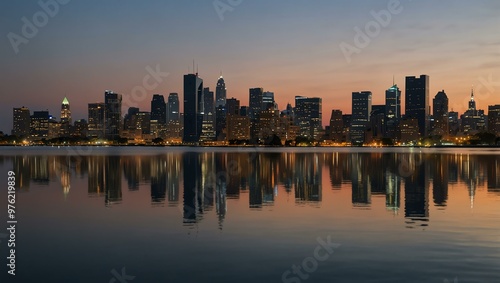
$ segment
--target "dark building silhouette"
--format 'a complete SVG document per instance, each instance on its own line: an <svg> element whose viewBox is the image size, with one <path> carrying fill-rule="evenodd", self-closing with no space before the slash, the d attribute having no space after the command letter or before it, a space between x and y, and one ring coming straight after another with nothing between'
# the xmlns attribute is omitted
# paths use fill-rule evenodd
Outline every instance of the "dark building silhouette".
<svg viewBox="0 0 500 283"><path fill-rule="evenodd" d="M187 224L193 223L197 223L197 204L196 206L197 195L200 185L200 177L201 177L199 157L198 153L191 152L187 152L182 155L183 177L183 182L184 186L183 191L183 222Z"/></svg>
<svg viewBox="0 0 500 283"><path fill-rule="evenodd" d="M168 98L167 111L167 123L178 123L180 119L179 100L178 94L176 93L170 93Z"/></svg>
<svg viewBox="0 0 500 283"><path fill-rule="evenodd" d="M449 101L446 93L442 90L436 94L433 100L433 132L437 135L441 135L446 136L449 132L449 121L448 123L449 118L448 109Z"/></svg>
<svg viewBox="0 0 500 283"><path fill-rule="evenodd" d="M122 128L122 117L121 113L122 99L122 95L106 90L105 93L105 138L110 139L115 139L120 137L120 131Z"/></svg>
<svg viewBox="0 0 500 283"><path fill-rule="evenodd" d="M365 142L365 132L369 126L370 119L370 115L372 110L372 93L369 91L365 91L361 92L352 92L352 117L350 131L351 142L354 144L361 144Z"/></svg>
<svg viewBox="0 0 500 283"><path fill-rule="evenodd" d="M31 123L30 111L28 108L23 106L24 107L18 108L13 108L13 122L12 135L14 135L20 137L29 137L30 133L30 121Z"/></svg>
<svg viewBox="0 0 500 283"><path fill-rule="evenodd" d="M405 116L408 118L414 118L418 120L419 134L423 137L427 136L430 129L429 122L430 109L429 108L429 76L425 75L421 75L418 79L414 76L410 76L406 77L405 110Z"/></svg>
<svg viewBox="0 0 500 283"><path fill-rule="evenodd" d="M167 108L165 100L163 95L158 94L154 94L151 103L151 120L156 120L161 125L165 125L167 122Z"/></svg>
<svg viewBox="0 0 500 283"><path fill-rule="evenodd" d="M199 142L202 129L203 115L200 108L203 100L203 80L196 74L189 74L184 76L184 124L183 143L197 143Z"/></svg>
<svg viewBox="0 0 500 283"><path fill-rule="evenodd" d="M418 221L427 222L429 217L428 198L428 194L427 165L425 160L420 160L421 156L415 155L408 155L404 161L410 170L408 173L409 176L405 178L405 216L408 220L407 224L416 224ZM428 224L419 224L422 226L426 226Z"/></svg>
<svg viewBox="0 0 500 283"><path fill-rule="evenodd" d="M309 139L316 140L320 140L322 137L322 99L315 97L311 98L307 97L297 96L295 98L295 116L296 124L300 129L300 136L305 137Z"/></svg>
<svg viewBox="0 0 500 283"><path fill-rule="evenodd" d="M334 141L338 142L342 142L343 140L344 127L343 120L343 115L341 110L332 110L330 121L330 127L329 138Z"/></svg>

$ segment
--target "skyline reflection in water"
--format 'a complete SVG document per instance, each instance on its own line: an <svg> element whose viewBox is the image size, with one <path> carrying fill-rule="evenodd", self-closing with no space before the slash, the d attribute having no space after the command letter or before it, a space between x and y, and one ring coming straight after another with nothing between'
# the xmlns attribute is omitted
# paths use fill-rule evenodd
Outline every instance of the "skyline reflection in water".
<svg viewBox="0 0 500 283"><path fill-rule="evenodd" d="M44 155L2 156L2 162L11 162L17 175L18 191L29 191L31 184L54 186L58 182L65 197L72 193L71 183L75 179L87 179L88 198L102 198L105 206L119 205L123 200L123 190L135 191L149 187L152 206L182 206L184 224L196 223L202 220L205 213L216 211L221 226L227 213L227 199L240 199L241 194L248 194L248 208L255 210L274 205L276 198L294 199L296 205L321 207L325 190L350 190L352 208L368 210L373 207L372 198L385 197L385 210L398 214L403 213L408 223L426 226L430 218L429 205L446 210L451 186L462 184L470 199L470 207L474 208L476 193L479 188L486 188L488 194L500 195L500 155L468 154L365 152L280 152L236 151L232 152L175 152L153 155L96 155L82 156ZM330 184L324 183L326 176Z"/></svg>

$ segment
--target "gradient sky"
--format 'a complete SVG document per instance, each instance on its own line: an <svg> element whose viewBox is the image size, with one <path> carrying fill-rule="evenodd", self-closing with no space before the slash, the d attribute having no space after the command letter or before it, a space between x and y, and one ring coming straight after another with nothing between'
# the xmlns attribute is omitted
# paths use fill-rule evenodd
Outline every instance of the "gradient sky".
<svg viewBox="0 0 500 283"><path fill-rule="evenodd" d="M240 99L243 105L248 105L248 88L259 87L274 92L281 110L298 95L323 97L323 124L329 120L331 109L339 109L351 113L351 91L372 90L374 104L383 104L386 89L392 85L393 76L403 91L405 75L430 75L430 98L443 88L450 99L450 108L463 113L473 84L480 90L476 98L479 108L486 110L488 105L500 103L500 39L498 32L500 25L500 2L495 0L470 1L460 0L433 1L429 0L401 0L402 12L393 16L387 27L382 27L379 35L372 38L369 45L347 62L339 46L343 42L354 45L355 27L364 28L373 18L370 12L386 9L390 0L334 1L330 0L304 1L244 0L220 19L211 0L152 1L110 0L73 0L60 8L27 44L20 44L18 55L14 51L7 36L11 32L22 35L23 17L32 20L34 14L42 10L37 1L3 1L0 5L0 79L0 130L10 134L12 126L12 107L28 106L31 111L48 109L54 116L59 117L61 100L68 95L74 119L87 118L87 103L103 101L104 90L110 89L130 97L132 88L143 85L147 66L160 66L160 70L171 74L137 104L149 112L152 93L182 93L182 76L191 70L194 59L206 87L214 88L221 70L226 81L228 96ZM489 80L499 83L495 85L484 85ZM224 4L232 1L220 0Z"/></svg>

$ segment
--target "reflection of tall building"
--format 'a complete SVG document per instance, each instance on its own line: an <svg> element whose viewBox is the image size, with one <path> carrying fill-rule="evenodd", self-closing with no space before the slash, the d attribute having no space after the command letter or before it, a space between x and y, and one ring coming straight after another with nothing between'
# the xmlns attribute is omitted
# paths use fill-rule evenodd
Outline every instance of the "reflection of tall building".
<svg viewBox="0 0 500 283"><path fill-rule="evenodd" d="M366 166L370 166L365 161L365 155L355 153L351 155L352 165L351 179L352 185L352 202L353 206L362 207L369 206L371 203L371 187L370 176L371 175L367 174Z"/></svg>
<svg viewBox="0 0 500 283"><path fill-rule="evenodd" d="M485 158L487 166L487 177L488 185L487 183L488 191L489 192L491 192L500 194L500 157L498 156L487 156Z"/></svg>
<svg viewBox="0 0 500 283"><path fill-rule="evenodd" d="M197 153L189 152L185 152L182 157L183 173L183 184L184 182L183 197L184 202L183 205L183 222L187 224L193 223L197 223L197 216L196 197L198 190L200 179L200 168L199 157Z"/></svg>
<svg viewBox="0 0 500 283"><path fill-rule="evenodd" d="M421 138L427 136L429 129L429 87L429 76L425 75L422 75L418 78L411 76L406 77L405 110L405 116L408 118L412 118L417 119L418 123L419 131Z"/></svg>
<svg viewBox="0 0 500 283"><path fill-rule="evenodd" d="M168 169L164 165L164 158L157 156L151 158L150 162L151 162L150 166L151 170L151 201L153 205L158 204L163 204L166 198L167 180L167 174L166 170Z"/></svg>
<svg viewBox="0 0 500 283"><path fill-rule="evenodd" d="M319 154L302 154L296 153L295 171L294 169L295 177L295 196L296 202L301 203L305 202L308 203L316 204L322 200L322 170L320 166Z"/></svg>
<svg viewBox="0 0 500 283"><path fill-rule="evenodd" d="M227 181L224 175L220 174L216 174L216 178L215 197L216 212L218 217L219 225L219 229L223 230L222 229L227 210L227 193L226 195L227 189ZM219 170L221 167L222 154L217 154L215 162L216 166L216 172L222 172Z"/></svg>
<svg viewBox="0 0 500 283"><path fill-rule="evenodd" d="M32 158L27 156L15 156L13 159L13 170L16 174L16 188L20 189L21 190L28 190L30 186L31 174L30 170L31 168L31 164Z"/></svg>
<svg viewBox="0 0 500 283"><path fill-rule="evenodd" d="M105 93L105 105L104 109L105 125L105 137L108 139L115 139L120 137L120 131L122 128L122 118L121 114L122 100L122 95L106 90Z"/></svg>
<svg viewBox="0 0 500 283"><path fill-rule="evenodd" d="M370 120L370 116L372 109L372 93L369 91L365 91L361 92L352 92L352 116L350 133L351 137L351 142L354 144L361 144L365 142L365 132L369 124Z"/></svg>
<svg viewBox="0 0 500 283"><path fill-rule="evenodd" d="M111 205L116 203L120 203L122 201L121 178L121 170L119 170L120 166L120 156L106 156L104 162L105 166L104 167L104 179L105 197L105 201L106 205Z"/></svg>
<svg viewBox="0 0 500 283"><path fill-rule="evenodd" d="M436 206L445 206L448 198L448 175L449 177L448 168L449 160L447 155L440 154L432 155L432 162L430 162L432 176L433 180L433 199Z"/></svg>
<svg viewBox="0 0 500 283"><path fill-rule="evenodd" d="M90 138L104 138L105 113L104 111L105 107L104 103L89 103L88 106L88 125L87 136Z"/></svg>
<svg viewBox="0 0 500 283"><path fill-rule="evenodd" d="M184 129L183 142L188 143L198 143L199 141L202 129L203 116L201 113L201 107L203 99L203 80L197 76L199 74L188 74L184 76Z"/></svg>
<svg viewBox="0 0 500 283"><path fill-rule="evenodd" d="M417 221L428 221L429 214L428 203L428 195L427 168L424 160L421 164L416 160L417 155L409 155L407 162L408 168L414 168L414 172L409 177L405 178L405 217L409 219L410 223ZM426 226L426 224L422 224L422 226Z"/></svg>
<svg viewBox="0 0 500 283"><path fill-rule="evenodd" d="M49 164L48 157L46 156L36 156L33 158L33 162L30 163L31 167L31 174L32 180L38 183L45 184L49 184Z"/></svg>
<svg viewBox="0 0 500 283"><path fill-rule="evenodd" d="M104 167L106 156L90 156L88 163L88 196L101 196L105 194L105 183L104 185L105 178L104 173L105 175L105 167Z"/></svg>
<svg viewBox="0 0 500 283"><path fill-rule="evenodd" d="M398 175L393 173L389 171L386 171L385 175L386 181L386 209L394 211L397 214L399 210L400 206L400 198L401 192L400 194L401 184L401 179Z"/></svg>
<svg viewBox="0 0 500 283"><path fill-rule="evenodd" d="M167 186L168 198L169 206L177 206L179 202L179 189L180 181L179 177L181 173L181 161L182 163L181 155L176 155L170 154L166 156L167 180Z"/></svg>

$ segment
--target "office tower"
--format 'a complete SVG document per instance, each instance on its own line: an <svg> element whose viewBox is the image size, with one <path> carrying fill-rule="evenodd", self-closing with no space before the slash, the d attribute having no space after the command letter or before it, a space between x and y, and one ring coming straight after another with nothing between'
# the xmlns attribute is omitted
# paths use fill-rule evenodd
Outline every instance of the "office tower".
<svg viewBox="0 0 500 283"><path fill-rule="evenodd" d="M299 96L295 96L295 113L296 123L300 128L300 136L315 140L319 140L322 135L322 98L311 98Z"/></svg>
<svg viewBox="0 0 500 283"><path fill-rule="evenodd" d="M227 91L224 79L223 80L222 74L217 81L216 90L216 98L215 107L223 106L224 107L226 103Z"/></svg>
<svg viewBox="0 0 500 283"><path fill-rule="evenodd" d="M385 118L385 137L392 138L390 139L395 139L397 134L397 126L401 117L401 92L397 85L393 83L393 86L386 91L385 102L385 111L386 109Z"/></svg>
<svg viewBox="0 0 500 283"><path fill-rule="evenodd" d="M30 133L31 137L35 140L47 139L49 136L49 124L50 116L48 111L34 111L33 115L31 116L30 127Z"/></svg>
<svg viewBox="0 0 500 283"><path fill-rule="evenodd" d="M202 104L203 108L202 110L203 118L202 127L202 131L200 141L213 141L215 138L215 119L214 96L214 92L209 89L210 88L205 88L203 92L203 97Z"/></svg>
<svg viewBox="0 0 500 283"><path fill-rule="evenodd" d="M276 105L273 92L263 92L262 96L262 100L261 111L267 110L269 109L276 110Z"/></svg>
<svg viewBox="0 0 500 283"><path fill-rule="evenodd" d="M71 136L70 135L70 128L72 124L71 114L69 101L68 101L67 97L64 97L64 98L61 105L61 121L60 119L61 127L60 136L65 137Z"/></svg>
<svg viewBox="0 0 500 283"><path fill-rule="evenodd" d="M343 127L344 129L343 120L343 115L341 110L332 110L330 122L330 130L329 137L332 141L341 142L343 141Z"/></svg>
<svg viewBox="0 0 500 283"><path fill-rule="evenodd" d="M433 100L433 118L434 122L433 129L434 134L439 135L445 136L449 134L448 115L448 107L449 101L446 93L442 90L436 94Z"/></svg>
<svg viewBox="0 0 500 283"><path fill-rule="evenodd" d="M490 105L488 108L488 131L498 136L500 136L500 105Z"/></svg>
<svg viewBox="0 0 500 283"><path fill-rule="evenodd" d="M158 94L154 94L151 103L151 120L156 120L161 125L166 125L167 121L167 109L165 100L163 95Z"/></svg>
<svg viewBox="0 0 500 283"><path fill-rule="evenodd" d="M106 90L105 93L105 138L111 140L116 139L120 137L120 131L122 128L121 107L122 105L122 95L115 93L112 91Z"/></svg>
<svg viewBox="0 0 500 283"><path fill-rule="evenodd" d="M249 116L251 120L253 120L257 119L262 107L263 92L263 88L253 88L249 90Z"/></svg>
<svg viewBox="0 0 500 283"><path fill-rule="evenodd" d="M88 106L88 127L87 136L90 138L96 138L100 139L104 138L105 132L105 103L89 103Z"/></svg>
<svg viewBox="0 0 500 283"><path fill-rule="evenodd" d="M226 113L229 115L239 115L240 106L240 102L238 99L232 98L226 100Z"/></svg>
<svg viewBox="0 0 500 283"><path fill-rule="evenodd" d="M352 114L351 127L350 131L351 139L352 144L363 144L365 141L365 132L369 124L370 120L370 116L372 109L372 93L369 91L365 91L361 92L352 92Z"/></svg>
<svg viewBox="0 0 500 283"><path fill-rule="evenodd" d="M217 106L215 112L216 110L216 139L220 141L225 139L224 134L224 130L226 127L226 119L227 119L226 115L227 115L225 106L220 105L218 106Z"/></svg>
<svg viewBox="0 0 500 283"><path fill-rule="evenodd" d="M406 90L405 97L406 101L405 110L405 116L408 118L414 118L418 120L419 130L421 137L427 136L430 128L429 125L429 76L425 75L422 75L418 78L411 76L406 77Z"/></svg>
<svg viewBox="0 0 500 283"><path fill-rule="evenodd" d="M135 124L136 136L141 135L142 138L144 138L143 134L144 135L149 135L151 131L151 113L149 112L141 111L135 114Z"/></svg>
<svg viewBox="0 0 500 283"><path fill-rule="evenodd" d="M385 121L386 111L386 106L384 105L372 105L372 110L370 114L370 122L369 126L371 129L371 134L373 138L375 138L380 139L384 137L386 133L386 125Z"/></svg>
<svg viewBox="0 0 500 283"><path fill-rule="evenodd" d="M180 118L180 113L179 106L180 106L179 102L179 98L177 93L170 93L168 98L167 111L167 123L178 122L179 122Z"/></svg>
<svg viewBox="0 0 500 283"><path fill-rule="evenodd" d="M74 129L72 135L72 136L77 137L83 138L87 136L88 128L88 124L86 120L84 119L79 119L81 120L76 120L74 124Z"/></svg>
<svg viewBox="0 0 500 283"><path fill-rule="evenodd" d="M20 137L28 137L30 134L30 121L31 123L30 110L24 106L20 108L13 108L13 124L12 135L14 135Z"/></svg>
<svg viewBox="0 0 500 283"><path fill-rule="evenodd" d="M449 130L449 134L455 136L458 132L460 129L459 121L459 117L458 112L450 111L448 114L448 120Z"/></svg>
<svg viewBox="0 0 500 283"><path fill-rule="evenodd" d="M200 103L203 98L203 80L196 74L189 74L184 76L184 126L183 143L198 143L200 138L202 127L203 116L200 110Z"/></svg>

